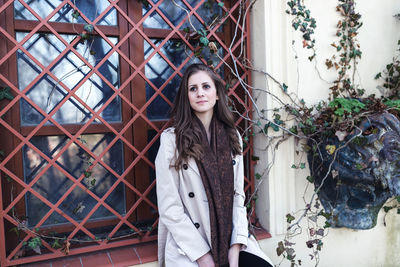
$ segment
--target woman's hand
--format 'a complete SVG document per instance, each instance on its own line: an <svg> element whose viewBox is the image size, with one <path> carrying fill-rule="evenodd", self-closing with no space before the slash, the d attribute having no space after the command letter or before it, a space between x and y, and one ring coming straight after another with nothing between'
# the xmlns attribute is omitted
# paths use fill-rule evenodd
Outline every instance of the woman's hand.
<svg viewBox="0 0 400 267"><path fill-rule="evenodd" d="M240 244L233 244L230 248L228 254L229 267L238 267L239 263L239 254L241 246Z"/></svg>
<svg viewBox="0 0 400 267"><path fill-rule="evenodd" d="M196 262L198 263L199 267L215 267L215 263L214 262L212 256L210 252L208 252L198 259L197 260Z"/></svg>

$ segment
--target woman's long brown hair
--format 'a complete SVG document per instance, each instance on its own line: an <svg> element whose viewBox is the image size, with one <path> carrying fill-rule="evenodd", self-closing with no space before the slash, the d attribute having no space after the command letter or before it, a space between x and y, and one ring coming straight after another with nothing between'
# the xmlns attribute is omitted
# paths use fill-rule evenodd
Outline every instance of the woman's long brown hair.
<svg viewBox="0 0 400 267"><path fill-rule="evenodd" d="M192 122L194 114L189 102L188 95L188 81L190 76L200 71L207 73L214 83L217 91L218 99L214 108L214 113L219 120L223 123L229 136L233 155L237 155L241 153L241 149L238 135L235 126L233 114L228 107L228 98L225 91L225 88L220 78L210 68L203 64L193 64L188 67L183 76L180 85L171 113L175 130L177 151L178 153L176 161L173 165L177 170L181 168L182 164L192 157L196 159L201 159L203 156L203 149L200 143L200 136L201 134L199 130L194 129Z"/></svg>

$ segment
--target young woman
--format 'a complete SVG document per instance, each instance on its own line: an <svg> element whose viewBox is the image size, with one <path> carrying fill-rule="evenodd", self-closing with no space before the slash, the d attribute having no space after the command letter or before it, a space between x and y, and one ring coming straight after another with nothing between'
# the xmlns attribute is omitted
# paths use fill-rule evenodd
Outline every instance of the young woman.
<svg viewBox="0 0 400 267"><path fill-rule="evenodd" d="M161 136L160 146L156 159L157 194L160 219L158 231L159 266L174 267L203 267L272 266L269 259L262 253L253 237L249 237L246 210L244 206L245 196L243 189L244 185L243 162L241 151L241 139L235 127L233 116L229 110L224 85L213 71L203 64L192 64L186 71L182 79L172 112L173 127L166 129Z"/></svg>

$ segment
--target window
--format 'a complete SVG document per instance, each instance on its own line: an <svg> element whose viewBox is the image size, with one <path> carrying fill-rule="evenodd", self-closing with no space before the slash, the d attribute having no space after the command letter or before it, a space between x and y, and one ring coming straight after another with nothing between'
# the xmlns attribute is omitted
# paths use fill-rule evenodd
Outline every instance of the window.
<svg viewBox="0 0 400 267"><path fill-rule="evenodd" d="M75 253L156 240L158 215L156 206L154 160L158 147L159 134L167 127L168 112L175 96L181 75L190 63L203 61L213 65L218 73L225 78L233 102L239 113L244 114L250 110L244 93L240 91L240 83L232 78L221 59L230 62L229 47L236 22L234 18L242 6L229 1L179 0L171 1L107 0L95 1L73 0L16 0L2 2L0 9L0 89L9 91L14 97L0 101L0 131L1 169L2 183L0 208L7 214L1 218L5 236L0 235L4 249L0 249L4 266L26 263L47 258L50 253L59 258L59 248L69 240L71 250ZM223 23L206 34L217 45L217 54L213 54L207 47L200 48L198 39L189 37L192 24L197 30L213 23L219 18ZM246 80L249 74L239 61L239 73ZM241 47L236 43L231 50L239 55ZM238 117L238 125L245 129L245 122ZM38 233L42 245L34 245ZM182 7L190 13L191 22ZM247 179L247 190L253 186ZM252 177L250 164L247 177ZM252 146L246 146L247 153Z"/></svg>

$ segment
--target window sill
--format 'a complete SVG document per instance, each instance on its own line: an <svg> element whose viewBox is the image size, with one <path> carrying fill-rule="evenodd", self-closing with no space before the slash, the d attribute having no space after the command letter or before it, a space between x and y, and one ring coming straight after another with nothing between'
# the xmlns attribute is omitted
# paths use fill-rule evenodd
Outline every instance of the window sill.
<svg viewBox="0 0 400 267"><path fill-rule="evenodd" d="M130 246L122 247L91 253L81 254L79 255L62 258L29 264L30 267L58 266L81 266L85 267L98 266L130 266L157 261L157 242L151 242L147 243ZM256 228L253 233L258 241L272 237L269 232L262 228Z"/></svg>
<svg viewBox="0 0 400 267"><path fill-rule="evenodd" d="M102 251L89 253L66 257L23 265L21 266L30 267L67 266L80 266L84 267L105 266L130 266L152 262L157 261L157 242L150 242L148 243L115 248Z"/></svg>
<svg viewBox="0 0 400 267"><path fill-rule="evenodd" d="M256 240L261 240L269 238L271 238L271 234L266 230L263 228L255 228L253 232L256 238Z"/></svg>

